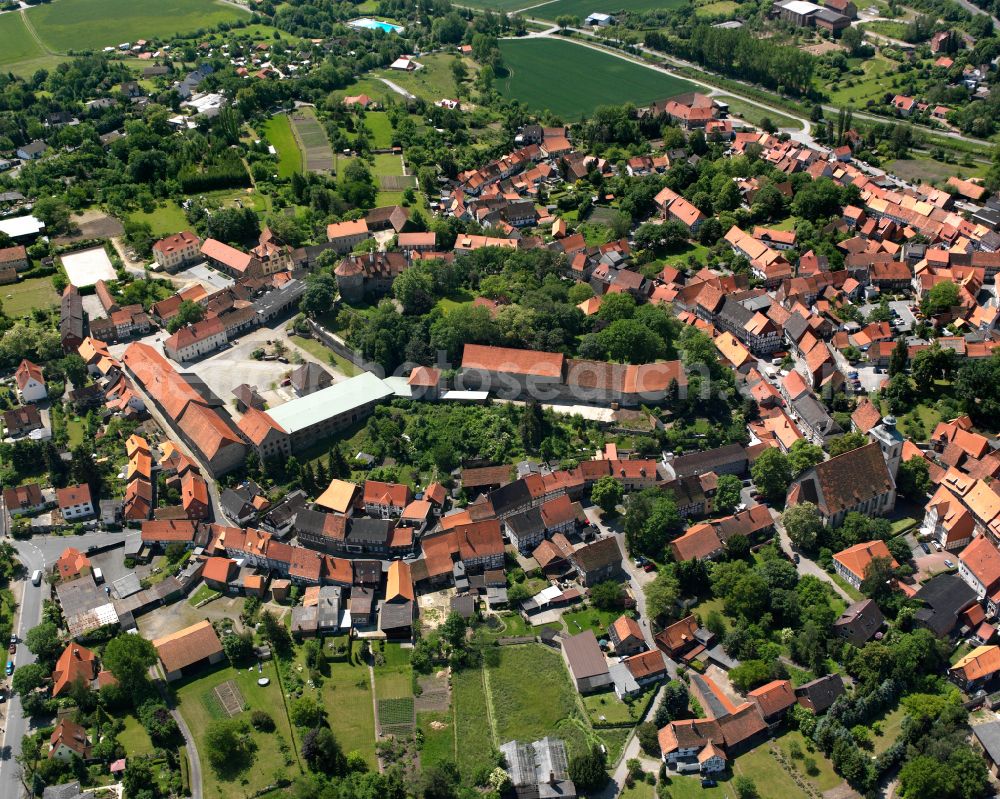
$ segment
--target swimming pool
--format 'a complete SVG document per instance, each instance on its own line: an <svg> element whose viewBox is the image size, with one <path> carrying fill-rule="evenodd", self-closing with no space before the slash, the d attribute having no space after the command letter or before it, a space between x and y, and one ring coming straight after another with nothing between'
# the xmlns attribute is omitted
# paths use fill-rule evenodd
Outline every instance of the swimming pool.
<svg viewBox="0 0 1000 799"><path fill-rule="evenodd" d="M373 19L367 18L362 18L347 23L352 27L373 30L378 29L390 33L400 33L405 29L401 26Z"/></svg>

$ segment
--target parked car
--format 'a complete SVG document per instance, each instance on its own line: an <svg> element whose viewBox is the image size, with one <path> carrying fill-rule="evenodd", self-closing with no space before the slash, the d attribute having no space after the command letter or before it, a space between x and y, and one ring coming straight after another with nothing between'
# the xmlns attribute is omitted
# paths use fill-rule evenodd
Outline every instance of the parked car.
<svg viewBox="0 0 1000 799"><path fill-rule="evenodd" d="M709 778L703 778L701 781L701 788L709 788L716 787L717 783L716 780Z"/></svg>
<svg viewBox="0 0 1000 799"><path fill-rule="evenodd" d="M926 542L921 542L920 545L921 549L923 550L925 554L930 554L931 552L930 548Z"/></svg>
<svg viewBox="0 0 1000 799"><path fill-rule="evenodd" d="M651 562L647 562L643 567L644 572L648 573L653 572L657 570L655 563Z"/></svg>
<svg viewBox="0 0 1000 799"><path fill-rule="evenodd" d="M6 664L6 675L9 676L13 674L14 670L14 663L12 660L8 660Z"/></svg>
<svg viewBox="0 0 1000 799"><path fill-rule="evenodd" d="M852 379L856 379L859 377L859 373L855 370L851 370L853 371L849 371L847 376Z"/></svg>
<svg viewBox="0 0 1000 799"><path fill-rule="evenodd" d="M15 654L17 646L16 643L11 643L9 646L8 650L9 654Z"/></svg>
<svg viewBox="0 0 1000 799"><path fill-rule="evenodd" d="M799 564L801 559L799 554L794 552L793 557L793 561L795 564Z"/></svg>
<svg viewBox="0 0 1000 799"><path fill-rule="evenodd" d="M951 560L947 559L944 560L944 565L949 569L954 568L954 564Z"/></svg>

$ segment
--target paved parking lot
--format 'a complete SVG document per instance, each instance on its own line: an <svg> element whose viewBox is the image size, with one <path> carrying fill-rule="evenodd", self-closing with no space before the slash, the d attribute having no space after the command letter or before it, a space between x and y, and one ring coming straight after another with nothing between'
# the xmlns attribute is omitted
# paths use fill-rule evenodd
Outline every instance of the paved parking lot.
<svg viewBox="0 0 1000 799"><path fill-rule="evenodd" d="M931 545L931 554L925 554L921 548L915 548L915 561L917 572L913 578L918 581L923 581L938 573L950 570L948 566L944 563L945 559L957 564L957 554L948 552L937 552Z"/></svg>

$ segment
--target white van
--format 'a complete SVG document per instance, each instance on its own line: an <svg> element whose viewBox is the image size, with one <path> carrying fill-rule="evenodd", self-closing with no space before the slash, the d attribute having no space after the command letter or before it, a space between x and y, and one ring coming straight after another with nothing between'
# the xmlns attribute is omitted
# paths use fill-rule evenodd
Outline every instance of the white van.
<svg viewBox="0 0 1000 799"><path fill-rule="evenodd" d="M36 570L32 573L31 580L32 584L39 587L42 579L42 570Z"/></svg>
<svg viewBox="0 0 1000 799"><path fill-rule="evenodd" d="M93 576L95 583L100 584L104 582L104 578L102 570L99 568L93 568Z"/></svg>

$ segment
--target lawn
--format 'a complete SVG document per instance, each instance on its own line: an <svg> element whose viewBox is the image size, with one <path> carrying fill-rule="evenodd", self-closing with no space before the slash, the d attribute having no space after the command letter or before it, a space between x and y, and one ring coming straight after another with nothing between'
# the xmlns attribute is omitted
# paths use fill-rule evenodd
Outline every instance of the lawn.
<svg viewBox="0 0 1000 799"><path fill-rule="evenodd" d="M297 772L295 756L291 749L292 732L282 698L274 662L266 662L260 675L255 669L238 671L229 666L204 671L173 686L181 713L192 731L200 753L205 751L204 734L210 721L227 717L214 693L215 686L234 679L249 710L259 709L268 712L275 721L276 730L270 733L250 732L258 747L252 762L241 774L223 780L207 762L203 763L204 795L218 799L240 799L271 784L276 770L293 777ZM259 677L268 677L271 683L263 688L256 683ZM246 719L250 713L244 712L236 717ZM345 741L340 739L345 751L350 751Z"/></svg>
<svg viewBox="0 0 1000 799"><path fill-rule="evenodd" d="M570 634L576 634L589 629L593 630L598 639L607 637L607 628L621 615L620 611L603 611L592 607L587 609L565 614L562 617L567 629Z"/></svg>
<svg viewBox="0 0 1000 799"><path fill-rule="evenodd" d="M455 725L452 713L423 712L417 714L418 729L422 732L423 743L421 749L421 765L426 768L433 764L447 761L454 762L456 758L455 747Z"/></svg>
<svg viewBox="0 0 1000 799"><path fill-rule="evenodd" d="M714 2L698 7L695 11L696 16L703 17L725 16L729 17L734 15L739 8L739 4L731 0L718 0L718 2Z"/></svg>
<svg viewBox="0 0 1000 799"><path fill-rule="evenodd" d="M574 689L570 682L565 664L558 653L540 644L501 647L499 665L485 669L493 721L498 741L532 741L557 732L559 722L571 716L578 708ZM531 680L524 678L530 674Z"/></svg>
<svg viewBox="0 0 1000 799"><path fill-rule="evenodd" d="M638 714L646 705L647 693L637 696L631 706L621 701L612 689L604 692L588 694L581 697L592 723L619 724L633 724L638 722Z"/></svg>
<svg viewBox="0 0 1000 799"><path fill-rule="evenodd" d="M688 82L636 63L589 47L560 40L501 40L501 49L509 75L497 82L497 89L506 97L519 100L534 110L548 110L569 120L578 120L584 116L590 116L598 106L631 102L640 105L693 90L694 86ZM538 80L538 75L546 75L546 80Z"/></svg>
<svg viewBox="0 0 1000 799"><path fill-rule="evenodd" d="M54 288L50 276L23 280L17 283L0 287L0 305L7 316L15 318L27 315L35 308L50 308L56 306L59 301L59 297Z"/></svg>
<svg viewBox="0 0 1000 799"><path fill-rule="evenodd" d="M50 69L62 60L57 56L53 56L47 53L29 32L20 13L5 13L0 16L0 64L5 72L10 71L26 76L41 68Z"/></svg>
<svg viewBox="0 0 1000 799"><path fill-rule="evenodd" d="M128 757L133 757L151 754L154 752L154 747L146 730L134 715L130 714L124 717L124 730L118 735L118 739L125 749Z"/></svg>
<svg viewBox="0 0 1000 799"><path fill-rule="evenodd" d="M872 58L863 60L850 59L851 68L860 67L865 73L861 76L844 73L844 79L831 85L818 85L817 88L827 93L831 104L839 106L853 105L857 107L864 106L866 100L880 99L887 91L891 91L888 74L896 69L897 64L879 55ZM853 85L846 85L849 80Z"/></svg>
<svg viewBox="0 0 1000 799"><path fill-rule="evenodd" d="M724 615L724 601L720 598L713 598L702 601L690 609L690 613L696 615L700 620L703 625L707 623L708 617L713 611L717 612L722 618L723 622L727 629L732 625L729 618Z"/></svg>
<svg viewBox="0 0 1000 799"><path fill-rule="evenodd" d="M554 21L558 16L567 15L578 17L582 21L591 13L598 10L617 16L622 12L638 12L659 9L672 9L687 5L687 0L615 0L606 6L597 7L591 0L554 0L531 10L530 16ZM534 5L529 1L526 5Z"/></svg>
<svg viewBox="0 0 1000 799"><path fill-rule="evenodd" d="M368 112L365 117L365 123L372 137L372 145L374 149L385 149L391 147L393 134L393 130L386 112Z"/></svg>
<svg viewBox="0 0 1000 799"><path fill-rule="evenodd" d="M498 747L491 733L482 670L477 668L457 671L452 675L452 703L454 714L454 727L457 744L457 763L463 779L467 784L481 767L494 765L490 753Z"/></svg>
<svg viewBox="0 0 1000 799"><path fill-rule="evenodd" d="M736 759L734 767L734 774L749 776L754 782L761 797L781 797L781 799L807 799L807 794L796 783L792 776L782 768L770 750L772 743L764 743Z"/></svg>
<svg viewBox="0 0 1000 799"><path fill-rule="evenodd" d="M373 173L376 177L383 176L400 176L404 174L403 169L403 163L400 155L392 154L383 153L374 155Z"/></svg>
<svg viewBox="0 0 1000 799"><path fill-rule="evenodd" d="M831 573L827 572L829 576L852 600L857 601L864 598L861 592L856 589L839 575L835 572Z"/></svg>
<svg viewBox="0 0 1000 799"><path fill-rule="evenodd" d="M282 178L289 178L292 174L302 171L302 154L292 130L288 116L284 113L270 118L262 128L262 132L272 146L277 150L278 158L278 175Z"/></svg>
<svg viewBox="0 0 1000 799"><path fill-rule="evenodd" d="M779 128L788 128L796 131L801 130L801 124L792 118L768 109L763 109L739 98L728 96L718 98L723 102L728 103L730 116L739 118L760 128L762 120L766 118Z"/></svg>
<svg viewBox="0 0 1000 799"><path fill-rule="evenodd" d="M421 68L411 72L403 72L396 70L379 71L378 75L386 78L409 92L431 103L444 98L453 98L456 94L456 85L451 65L458 57L454 55L441 53L418 57L417 63L421 64ZM469 70L470 76L475 74L474 64L466 58L465 62Z"/></svg>
<svg viewBox="0 0 1000 799"><path fill-rule="evenodd" d="M842 778L834 772L832 763L818 750L812 752L808 751L806 740L800 731L790 731L777 738L775 742L783 752L788 762L792 763L803 778L809 782L821 793L833 789L843 782ZM806 770L806 759L811 759L815 765L813 775ZM793 745L797 745L801 756L797 758L792 757L791 750Z"/></svg>
<svg viewBox="0 0 1000 799"><path fill-rule="evenodd" d="M155 2L139 0L61 0L57 3L38 6L28 11L31 23L45 45L57 53L101 48L141 38L166 38L176 34L214 27L221 23L245 18L245 13L232 4L226 4L212 0L159 0Z"/></svg>
<svg viewBox="0 0 1000 799"><path fill-rule="evenodd" d="M374 667L377 699L386 699L407 698L413 696L412 671L409 661L410 650L401 648L399 644L387 644L383 654L385 661L384 665L378 665ZM375 651L380 652L376 647Z"/></svg>
<svg viewBox="0 0 1000 799"><path fill-rule="evenodd" d="M375 755L375 726L368 668L362 665L355 665L347 660L329 660L330 675L324 678L321 691L324 706L328 711L329 724L344 752L359 751L372 768L378 764Z"/></svg>
<svg viewBox="0 0 1000 799"><path fill-rule="evenodd" d="M916 153L911 153L912 158L892 160L884 165L886 170L908 181L916 183L942 183L952 176L956 176L965 179L984 176L986 165L966 165L947 163L936 160L928 156Z"/></svg>
<svg viewBox="0 0 1000 799"><path fill-rule="evenodd" d="M72 417L66 419L66 424L68 439L68 446L71 448L83 443L86 432L86 424L79 418Z"/></svg>
<svg viewBox="0 0 1000 799"><path fill-rule="evenodd" d="M189 227L189 223L183 209L174 200L168 200L151 212L137 211L130 213L129 218L134 222L145 222L150 225L154 237L161 237L174 234Z"/></svg>
<svg viewBox="0 0 1000 799"><path fill-rule="evenodd" d="M627 788L619 795L621 799L654 799L656 795L655 790L655 786L649 784L644 781L640 781L635 783L632 788Z"/></svg>
<svg viewBox="0 0 1000 799"><path fill-rule="evenodd" d="M876 756L885 751L894 744L901 734L903 721L906 716L906 710L901 706L897 706L895 709L884 715L880 721L882 729L882 735L873 737L874 748L873 751Z"/></svg>
<svg viewBox="0 0 1000 799"><path fill-rule="evenodd" d="M340 372L347 376L354 376L361 371L353 363L338 355L317 340L296 335L289 336L292 342L321 361L329 363Z"/></svg>
<svg viewBox="0 0 1000 799"><path fill-rule="evenodd" d="M221 595L219 592L212 590L207 584L203 583L188 599L189 604L196 607L201 603L207 600L212 599Z"/></svg>

